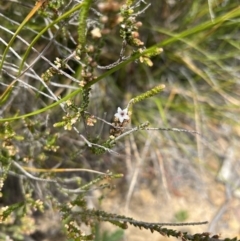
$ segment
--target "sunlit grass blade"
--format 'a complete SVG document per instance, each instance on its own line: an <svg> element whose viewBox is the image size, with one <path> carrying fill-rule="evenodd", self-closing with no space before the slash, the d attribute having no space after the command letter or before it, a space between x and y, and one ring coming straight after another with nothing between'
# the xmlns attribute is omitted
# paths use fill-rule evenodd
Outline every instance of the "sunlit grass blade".
<svg viewBox="0 0 240 241"><path fill-rule="evenodd" d="M46 1L47 0L39 0L23 21L18 28L12 37L7 46L3 54L2 59L0 65L0 70L2 70L3 64L4 62L8 51L12 45L15 39L18 34L22 29L25 25L33 16Z"/></svg>
<svg viewBox="0 0 240 241"><path fill-rule="evenodd" d="M16 80L12 82L6 89L0 97L0 106L6 102L12 91L13 87L16 82Z"/></svg>
<svg viewBox="0 0 240 241"><path fill-rule="evenodd" d="M219 27L225 22L240 16L240 7L238 7L225 14L224 15L214 19L214 21L207 21L194 27L181 32L176 34L171 38L165 40L161 42L160 42L151 48L159 47L163 47L171 44L190 36L198 33L212 28L213 27ZM155 30L160 32L164 30L160 28L152 28ZM164 31L165 33L167 32L165 31ZM150 50L151 49L147 50L150 51Z"/></svg>
<svg viewBox="0 0 240 241"><path fill-rule="evenodd" d="M42 29L32 41L28 47L26 51L23 56L22 60L19 67L19 74L20 74L23 68L24 63L30 52L33 46L42 35L50 28L64 19L69 17L70 15L78 10L82 7L82 3L80 3L70 10L66 12L59 17L44 28Z"/></svg>

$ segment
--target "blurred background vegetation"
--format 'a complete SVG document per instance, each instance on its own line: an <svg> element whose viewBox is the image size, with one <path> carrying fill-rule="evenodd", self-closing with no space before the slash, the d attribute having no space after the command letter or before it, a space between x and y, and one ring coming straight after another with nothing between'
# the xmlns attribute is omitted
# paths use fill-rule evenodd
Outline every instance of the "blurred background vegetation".
<svg viewBox="0 0 240 241"><path fill-rule="evenodd" d="M40 178L64 179L66 188L77 188L76 184L69 181L78 178L85 184L92 180L97 174L77 171L81 168L103 172L123 173L124 177L114 182L116 189L109 191L98 189L87 194L87 204L92 207L130 216L140 220L155 222L209 221L209 225L199 228L188 228L187 231L208 231L214 233L221 233L223 237L240 237L240 154L239 150L240 142L240 91L239 46L240 1L218 0L154 0L133 2L136 17L143 25L138 29L139 38L147 49L157 45L163 48L163 52L151 59L153 67L138 61L130 61L127 65L123 65L92 85L87 110L90 114L99 118L94 126L86 126L81 120L75 124L78 131L93 143L101 143L109 138L109 126L102 119L111 122L118 107L125 108L131 99L160 84L164 84L167 88L161 93L135 105L132 111L130 126L135 127L149 120L150 127L176 128L197 131L200 135L172 131L146 130L138 131L119 140L113 150L121 155L106 152L100 155L93 154L76 131L52 126L63 120L64 110L59 105L31 117L8 121L1 121L1 172L4 182L0 203L1 207L28 200L30 204L39 198L46 207L44 213L29 210L23 218L20 211L14 213L8 223L0 227L0 240L61 240L65 240L63 229L59 223L60 215L55 209L53 203L70 201L71 197L58 191L58 187L29 179L21 169L25 170ZM30 68L19 77L17 83L7 97L0 105L0 118L10 118L30 113L49 106L57 100L77 90L82 77L83 66L80 60L70 58L63 70L65 74L54 74L46 80L43 75L51 67L50 63L56 64L56 58L65 59L75 51L78 44L78 10L55 24L40 36L28 55L23 69ZM94 52L91 56L97 64L91 70L95 77L102 76L119 58L123 43L119 33L121 28L120 10L125 1L105 0L93 1L88 16L86 45L94 47ZM45 27L81 2L76 0L68 1L47 1L25 25L11 46L2 65L0 87L1 96L18 75L19 68L29 45L33 40ZM35 1L0 1L0 53L2 58L7 45L21 23L35 5ZM96 240L122 240L126 237L130 240L157 240L166 239L158 234L154 234L129 228L124 234L107 226L101 228L97 226ZM70 99L77 107L83 102L82 92ZM124 57L133 54L138 48L129 45L125 48ZM59 169L63 171L42 172L39 169ZM91 30L100 28L101 36ZM10 159L22 166L10 165ZM44 79L47 89L39 79ZM9 167L7 178L3 175ZM64 171L70 168L76 171Z"/></svg>

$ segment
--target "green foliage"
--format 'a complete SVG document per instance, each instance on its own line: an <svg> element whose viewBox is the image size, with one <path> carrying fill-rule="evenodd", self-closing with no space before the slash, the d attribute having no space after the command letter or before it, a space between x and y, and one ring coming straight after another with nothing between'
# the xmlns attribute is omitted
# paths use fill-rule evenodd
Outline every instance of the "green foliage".
<svg viewBox="0 0 240 241"><path fill-rule="evenodd" d="M118 241L123 240L124 234L123 230L121 229L119 229L113 232L109 232L107 231L101 232L101 227L100 229L99 225L96 225L96 228L95 237L94 241Z"/></svg>
<svg viewBox="0 0 240 241"><path fill-rule="evenodd" d="M92 3L92 0L84 0L82 4L82 8L79 16L78 33L78 42L80 47L79 47L80 49L84 48L86 40L87 21L87 20L89 13L90 8Z"/></svg>
<svg viewBox="0 0 240 241"><path fill-rule="evenodd" d="M130 104L134 104L138 102L142 101L157 94L161 92L166 87L163 85L159 85L161 86L157 86L154 88L136 97L130 101Z"/></svg>
<svg viewBox="0 0 240 241"><path fill-rule="evenodd" d="M189 215L188 216L188 211L186 210L181 210L177 212L176 211L175 217L178 222L183 222L187 220Z"/></svg>

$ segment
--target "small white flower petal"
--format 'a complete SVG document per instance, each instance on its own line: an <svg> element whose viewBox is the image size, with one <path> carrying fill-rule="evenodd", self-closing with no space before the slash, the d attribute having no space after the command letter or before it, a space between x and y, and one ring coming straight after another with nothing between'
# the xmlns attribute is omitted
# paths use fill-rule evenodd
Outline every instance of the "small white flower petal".
<svg viewBox="0 0 240 241"><path fill-rule="evenodd" d="M119 118L118 116L120 122L122 123L124 121L124 117L120 115L119 114Z"/></svg>
<svg viewBox="0 0 240 241"><path fill-rule="evenodd" d="M129 120L130 119L128 115L128 109L126 108L122 110L119 106L117 112L114 116L118 118L121 123L126 119L127 120Z"/></svg>

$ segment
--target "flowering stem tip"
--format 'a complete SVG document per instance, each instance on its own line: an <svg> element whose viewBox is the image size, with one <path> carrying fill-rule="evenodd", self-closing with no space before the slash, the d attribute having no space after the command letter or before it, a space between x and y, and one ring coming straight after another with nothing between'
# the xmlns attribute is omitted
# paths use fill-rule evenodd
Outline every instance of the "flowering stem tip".
<svg viewBox="0 0 240 241"><path fill-rule="evenodd" d="M141 101L153 96L161 92L165 87L165 85L161 84L163 85L159 85L148 91L138 96L137 96L130 101L128 106L132 104L134 104Z"/></svg>

